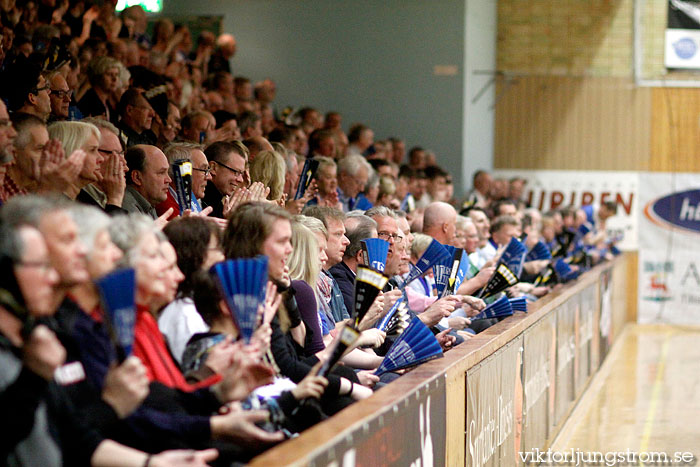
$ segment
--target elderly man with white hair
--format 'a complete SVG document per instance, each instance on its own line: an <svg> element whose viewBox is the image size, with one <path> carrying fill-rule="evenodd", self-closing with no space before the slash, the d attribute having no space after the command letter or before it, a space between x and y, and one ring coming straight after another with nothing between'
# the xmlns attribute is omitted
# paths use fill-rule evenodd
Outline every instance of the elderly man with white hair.
<svg viewBox="0 0 700 467"><path fill-rule="evenodd" d="M166 199L155 206L157 215L163 215L169 208L173 208L173 211L167 220L172 220L180 214L180 211L189 210L193 213L201 213L202 209L200 201L204 196L208 181L212 179L210 172L210 167L202 146L194 143L186 142L179 142L175 143L171 143L163 149L169 164L168 175L172 178ZM178 161L184 161L188 161L192 164L191 183L191 197L189 206L180 206L177 196L173 173L173 164ZM208 211L203 214L208 214Z"/></svg>
<svg viewBox="0 0 700 467"><path fill-rule="evenodd" d="M236 54L237 44L235 37L231 34L225 33L218 36L216 43L216 49L209 60L208 67L209 74L219 71L225 71L230 73L231 69L229 60Z"/></svg>
<svg viewBox="0 0 700 467"><path fill-rule="evenodd" d="M358 195L363 191L367 183L369 177L371 166L362 156L355 155L345 157L338 162L338 196L344 212L352 211L356 207Z"/></svg>

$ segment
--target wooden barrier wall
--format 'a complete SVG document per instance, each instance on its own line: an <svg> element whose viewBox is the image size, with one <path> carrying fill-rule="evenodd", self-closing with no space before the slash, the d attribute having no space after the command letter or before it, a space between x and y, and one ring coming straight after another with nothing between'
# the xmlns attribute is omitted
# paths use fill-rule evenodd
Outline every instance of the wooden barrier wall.
<svg viewBox="0 0 700 467"><path fill-rule="evenodd" d="M518 451L547 447L560 429L589 382L597 371L628 318L628 289L637 287L627 276L629 254L624 254L611 263L600 265L569 284L538 301L527 314L519 313L499 323L445 354L444 358L424 364L362 401L253 460L250 465L301 465L342 467L388 465L519 465Z"/></svg>

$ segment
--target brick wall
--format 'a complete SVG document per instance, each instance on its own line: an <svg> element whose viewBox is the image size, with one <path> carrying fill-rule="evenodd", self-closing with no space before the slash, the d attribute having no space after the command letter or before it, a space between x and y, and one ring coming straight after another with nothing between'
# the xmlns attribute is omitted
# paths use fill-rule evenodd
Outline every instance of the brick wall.
<svg viewBox="0 0 700 467"><path fill-rule="evenodd" d="M498 0L498 70L517 73L568 76L594 76L623 77L632 75L633 53L633 0Z"/></svg>

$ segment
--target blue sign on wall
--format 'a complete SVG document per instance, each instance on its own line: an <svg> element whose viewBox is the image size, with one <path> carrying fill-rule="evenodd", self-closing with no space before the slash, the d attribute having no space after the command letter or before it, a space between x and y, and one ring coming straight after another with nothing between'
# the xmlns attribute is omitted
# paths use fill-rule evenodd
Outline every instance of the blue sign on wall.
<svg viewBox="0 0 700 467"><path fill-rule="evenodd" d="M695 189L671 194L651 202L646 206L644 212L648 219L660 226L673 229L677 228L695 233L700 233L700 189Z"/></svg>

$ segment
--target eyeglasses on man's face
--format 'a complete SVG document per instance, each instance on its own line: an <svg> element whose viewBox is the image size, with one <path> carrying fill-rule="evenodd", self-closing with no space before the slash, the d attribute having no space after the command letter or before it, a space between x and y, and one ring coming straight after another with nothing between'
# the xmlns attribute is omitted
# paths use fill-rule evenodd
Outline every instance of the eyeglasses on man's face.
<svg viewBox="0 0 700 467"><path fill-rule="evenodd" d="M210 174L211 170L211 167L201 168L192 167L194 168L192 169L199 172L203 172L205 177ZM234 169L229 169L232 170Z"/></svg>
<svg viewBox="0 0 700 467"><path fill-rule="evenodd" d="M124 151L106 150L107 149L98 148L98 152L106 156L114 155L119 156L124 156Z"/></svg>
<svg viewBox="0 0 700 467"><path fill-rule="evenodd" d="M380 231L382 232L378 232L378 238L380 238L389 241L397 242L402 241L404 237L400 235L395 233L394 234L384 231Z"/></svg>
<svg viewBox="0 0 700 467"><path fill-rule="evenodd" d="M73 90L56 90L52 89L51 88L50 93L54 95L60 99L63 99L70 100L73 94Z"/></svg>
<svg viewBox="0 0 700 467"><path fill-rule="evenodd" d="M245 171L238 170L228 166L227 165L217 161L212 161L212 163L215 163L229 170L239 177L244 177L245 175Z"/></svg>

